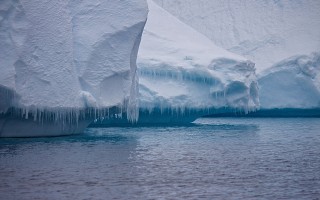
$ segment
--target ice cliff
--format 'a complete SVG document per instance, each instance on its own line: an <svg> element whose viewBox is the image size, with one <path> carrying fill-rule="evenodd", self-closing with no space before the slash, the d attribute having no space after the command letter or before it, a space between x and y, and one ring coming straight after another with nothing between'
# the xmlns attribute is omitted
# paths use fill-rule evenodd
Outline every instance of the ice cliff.
<svg viewBox="0 0 320 200"><path fill-rule="evenodd" d="M149 12L148 19L142 35L142 39L138 54L138 58L137 62L139 78L139 104L140 110L139 123L151 124L158 123L175 123L180 124L194 121L198 117L208 114L226 112L241 112L245 113L259 108L258 91L254 64L245 58L225 50L217 46L209 39L192 28L185 24L150 0L148 2ZM104 123L109 125L126 120L107 119Z"/></svg>
<svg viewBox="0 0 320 200"><path fill-rule="evenodd" d="M137 92L136 59L141 36L148 12L147 3L143 0L104 1L100 0L81 1L71 0L36 0L32 1L24 0L1 0L0 5L0 113L0 136L36 136L72 134L80 132L98 115L106 115L110 109L126 110L129 122L137 120Z"/></svg>
<svg viewBox="0 0 320 200"><path fill-rule="evenodd" d="M229 52L217 46L207 38L190 27L183 23L150 0L148 1L149 11L148 20L144 30L137 62L140 80L139 84L140 92L140 108L151 109L156 107L165 108L180 108L201 109L226 107L248 111L251 109L255 109L258 105L256 93L255 70L253 63L242 57Z"/></svg>
<svg viewBox="0 0 320 200"><path fill-rule="evenodd" d="M301 1L281 0L274 1L254 0L235 1L229 0L178 0L174 1L166 0L155 0L158 4L183 21L208 37L218 45L230 51L241 55L253 61L256 65L260 93L261 109L290 108L309 109L320 108L319 70L320 66L319 58L320 48L320 1L310 0Z"/></svg>

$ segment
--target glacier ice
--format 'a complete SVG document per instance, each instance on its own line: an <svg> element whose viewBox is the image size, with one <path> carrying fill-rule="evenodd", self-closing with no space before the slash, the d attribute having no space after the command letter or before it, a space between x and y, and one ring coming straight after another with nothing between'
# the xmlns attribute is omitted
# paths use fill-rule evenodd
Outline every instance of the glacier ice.
<svg viewBox="0 0 320 200"><path fill-rule="evenodd" d="M299 109L308 108L320 108L320 53L314 53L307 56L308 55L295 56L284 60L276 64L267 70L264 71L260 74L258 79L260 87L260 101L262 109L283 108L295 108Z"/></svg>
<svg viewBox="0 0 320 200"><path fill-rule="evenodd" d="M178 123L189 122L203 115L219 113L246 113L258 109L261 102L261 110L284 109L312 109L317 112L320 108L320 20L320 3L316 1L292 1L288 0L272 1L256 0L252 1L210 0L155 0L157 4L150 0L139 0L105 1L100 0L84 1L69 0L65 1L53 1L1 0L0 8L0 137L61 135L81 132L95 118L95 125L135 122L139 119L139 123ZM150 10L147 23L148 5Z"/></svg>
<svg viewBox="0 0 320 200"><path fill-rule="evenodd" d="M17 0L1 0L0 5L0 105L0 136L36 136L72 134L80 132L98 115L102 115L115 110L125 110L129 120L133 121L137 119L137 92L136 59L142 32L147 16L147 3L143 0L103 1L102 0L82 1L71 0L65 1L57 1L43 0L39 1Z"/></svg>
<svg viewBox="0 0 320 200"><path fill-rule="evenodd" d="M149 10L148 19L143 32L137 60L139 79L139 105L140 109L139 124L146 124L164 123L179 124L194 121L197 117L213 113L228 112L248 112L259 108L258 91L254 64L243 57L227 51L217 46L205 36L183 23L153 2L149 0L148 3ZM117 123L125 124L127 118L115 117L101 122L97 121L96 126L109 125Z"/></svg>
<svg viewBox="0 0 320 200"><path fill-rule="evenodd" d="M193 109L219 108L224 107L236 108L246 110L255 109L258 103L255 95L250 95L250 84L252 88L251 94L255 93L255 73L254 64L242 57L229 52L217 46L207 38L183 23L161 8L151 1L148 1L149 11L148 19L143 34L137 63L139 72L140 106L142 108L151 109L157 107L165 108L170 107L177 108L182 107Z"/></svg>
<svg viewBox="0 0 320 200"><path fill-rule="evenodd" d="M175 1L165 0L155 0L158 4L183 21L208 37L218 45L230 51L241 55L253 61L256 67L260 92L261 109L283 109L287 108L302 109L320 109L320 99L319 76L319 64L318 56L320 52L320 1L299 1L281 0L277 1L251 0L238 1L226 0L179 0Z"/></svg>
<svg viewBox="0 0 320 200"><path fill-rule="evenodd" d="M256 0L245 0L241 1L225 0L178 0L174 1L168 0L154 0L158 4L183 21L208 37L218 45L235 53L240 54L253 61L256 65L258 73L287 58L297 55L308 55L313 52L319 51L320 45L320 11L320 1L309 0L303 1L281 0L274 1Z"/></svg>

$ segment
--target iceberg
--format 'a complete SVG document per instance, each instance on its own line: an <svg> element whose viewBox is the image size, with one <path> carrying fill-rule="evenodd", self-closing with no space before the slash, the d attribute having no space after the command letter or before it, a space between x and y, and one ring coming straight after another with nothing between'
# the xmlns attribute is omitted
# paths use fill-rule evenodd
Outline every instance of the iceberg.
<svg viewBox="0 0 320 200"><path fill-rule="evenodd" d="M260 98L261 106L266 109L277 108L320 108L320 54L315 54L291 57L275 65L269 69L262 72L259 77L259 82L261 95Z"/></svg>
<svg viewBox="0 0 320 200"><path fill-rule="evenodd" d="M253 116L270 116L277 112L281 116L320 116L320 53L314 53L310 55L295 56L284 60L276 64L267 70L263 71L259 76L258 79L260 90L260 101L262 110L252 115ZM282 109L283 113L280 112Z"/></svg>
<svg viewBox="0 0 320 200"><path fill-rule="evenodd" d="M259 107L258 90L256 79L254 63L241 56L232 53L217 46L209 39L192 28L185 24L150 0L148 2L149 11L148 19L143 32L137 60L139 79L139 117L138 124L176 124L189 123L201 116L216 113L242 112L246 113L255 110ZM126 117L121 115L114 115L113 117L96 121L92 126L113 126L118 123L120 125L126 125L127 121Z"/></svg>
<svg viewBox="0 0 320 200"><path fill-rule="evenodd" d="M157 4L164 8L184 22L196 29L220 46L230 51L246 57L254 62L257 71L261 109L256 113L252 113L248 116L269 116L300 116L308 116L320 115L320 97L319 78L320 30L320 1L291 1L287 0L273 1L253 0L255 1L241 1L219 0L215 1L205 0L186 0L182 1L158 0L154 0Z"/></svg>
<svg viewBox="0 0 320 200"><path fill-rule="evenodd" d="M55 1L1 0L0 5L0 105L0 137L52 136L79 133L92 121L99 116L104 116L111 112L125 111L129 121L136 121L138 117L137 113L138 105L136 104L137 90L136 60L142 32L146 21L148 9L146 1L142 0L109 1L93 0L89 2L72 0L64 1Z"/></svg>

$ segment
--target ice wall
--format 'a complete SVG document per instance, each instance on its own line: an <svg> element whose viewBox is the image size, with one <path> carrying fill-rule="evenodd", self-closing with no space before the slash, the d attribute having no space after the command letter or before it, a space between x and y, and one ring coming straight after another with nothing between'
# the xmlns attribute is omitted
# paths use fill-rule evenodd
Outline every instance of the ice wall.
<svg viewBox="0 0 320 200"><path fill-rule="evenodd" d="M206 37L182 22L150 0L148 2L149 11L147 23L143 32L137 60L139 80L139 105L140 109L139 116L138 125L179 124L187 124L202 116L215 113L228 113L241 112L245 113L255 110L259 107L258 92L254 64L243 57L227 51L217 46ZM92 126L131 126L135 124L128 123L125 116L116 114L106 119L98 119Z"/></svg>
<svg viewBox="0 0 320 200"><path fill-rule="evenodd" d="M181 110L188 109L200 110L213 108L217 109L225 107L247 111L254 109L258 106L255 82L254 64L242 57L229 52L217 46L207 38L190 27L183 23L151 1L148 0L149 10L148 20L144 30L137 63L139 72L140 82L140 107L150 110L154 108L172 108ZM250 86L252 83L252 90L250 94Z"/></svg>
<svg viewBox="0 0 320 200"><path fill-rule="evenodd" d="M149 0L148 3L149 10L148 19L143 33L137 61L139 80L139 98L140 112L139 123L152 124L178 124L191 122L198 117L208 114L218 112L233 112L237 111L248 112L256 109L259 105L254 64L246 59L216 46L213 42L195 30L183 23L153 2ZM123 120L118 120L114 119L112 123L122 123ZM107 119L106 123L111 123Z"/></svg>
<svg viewBox="0 0 320 200"><path fill-rule="evenodd" d="M307 55L315 51L319 51L320 45L320 11L320 2L316 0L296 0L298 1L286 0L269 1L261 0L246 0L242 1L224 0L178 0L174 1L168 0L155 0L158 4L183 21L205 35L212 40L218 45L233 52L243 55L247 58L255 62L258 73L274 64L294 55Z"/></svg>
<svg viewBox="0 0 320 200"><path fill-rule="evenodd" d="M308 55L294 56L276 64L271 68L260 73L258 81L260 86L260 97L261 107L264 109L271 109L276 108L280 109L287 108L303 109L306 108L310 109L320 108L320 53L313 53L315 54Z"/></svg>
<svg viewBox="0 0 320 200"><path fill-rule="evenodd" d="M137 116L138 105L136 100L137 94L136 60L142 32L145 24L148 10L146 1L140 0L112 1L97 0L80 2L76 0L70 0L69 7L71 11L73 27L74 61L82 90L90 94L90 106L109 107L117 105L124 107L129 114L128 118L133 121L137 120ZM93 103L91 99L95 99Z"/></svg>
<svg viewBox="0 0 320 200"><path fill-rule="evenodd" d="M91 112L100 112L104 115L106 109L112 107L120 107L127 110L129 120L137 120L136 92L136 59L142 31L147 17L147 3L143 0L105 1L95 0L88 2L71 0L67 1L61 0L56 1L44 0L29 1L25 0L1 0L0 5L0 96L1 128L0 136L15 136L18 130L10 128L6 120L13 118L29 120L30 116L35 121L41 123L49 119L67 129L70 122L74 123L77 128L80 115L84 121L90 121ZM63 131L59 130L43 132L42 135L57 135L74 133L69 131ZM39 135L36 130L30 130L17 136L26 136ZM30 127L35 127L40 125L32 121Z"/></svg>
<svg viewBox="0 0 320 200"><path fill-rule="evenodd" d="M0 80L1 85L9 88L13 90L20 96L19 102L20 106L29 107L33 106L37 108L52 107L82 107L82 103L79 96L80 86L77 80L77 75L73 61L73 52L71 16L68 12L66 1L57 2L55 1L22 1L1 1L1 5L3 17L1 24L1 43L3 43L0 48L3 56L1 59L1 69L4 73Z"/></svg>
<svg viewBox="0 0 320 200"><path fill-rule="evenodd" d="M293 107L298 108L310 108L319 107L319 87L318 74L317 70L319 65L316 58L320 51L320 1L314 0L297 1L285 0L272 1L256 0L233 1L231 0L179 0L175 1L165 0L154 0L161 6L176 16L183 21L208 37L218 45L235 53L242 55L251 60L256 64L257 74L259 78L261 108L264 109ZM307 75L303 72L311 68L314 68L312 76Z"/></svg>

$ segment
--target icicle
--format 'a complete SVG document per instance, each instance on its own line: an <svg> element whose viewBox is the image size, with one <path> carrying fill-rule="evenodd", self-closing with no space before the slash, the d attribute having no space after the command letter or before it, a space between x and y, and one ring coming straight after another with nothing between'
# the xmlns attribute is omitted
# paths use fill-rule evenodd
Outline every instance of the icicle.
<svg viewBox="0 0 320 200"><path fill-rule="evenodd" d="M37 110L36 108L33 116L33 120L36 121L37 119Z"/></svg>

